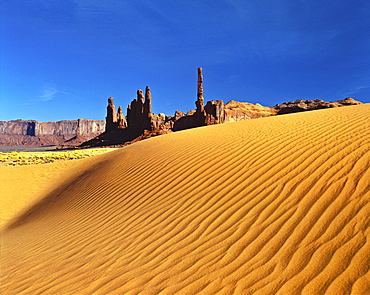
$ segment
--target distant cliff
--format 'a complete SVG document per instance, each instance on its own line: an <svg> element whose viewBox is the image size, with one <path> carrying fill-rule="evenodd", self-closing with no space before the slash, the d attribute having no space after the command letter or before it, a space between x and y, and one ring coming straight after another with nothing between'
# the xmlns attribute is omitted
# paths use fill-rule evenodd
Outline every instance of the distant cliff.
<svg viewBox="0 0 370 295"><path fill-rule="evenodd" d="M97 120L77 119L79 120L67 120L55 122L41 122L30 120L25 121L23 120L0 121L0 146L10 146L29 145L27 146L54 145L62 146L69 145L78 145L85 141L95 137L105 131L105 121Z"/></svg>
<svg viewBox="0 0 370 295"><path fill-rule="evenodd" d="M225 110L225 122L230 122L251 119L263 117L279 115L292 113L305 111L316 110L320 109L342 107L352 105L357 105L362 103L349 97L335 102L327 102L323 100L319 99L313 100L298 100L275 105L274 107L263 106L259 104L255 104L244 102L238 102L233 100L227 103L224 108Z"/></svg>

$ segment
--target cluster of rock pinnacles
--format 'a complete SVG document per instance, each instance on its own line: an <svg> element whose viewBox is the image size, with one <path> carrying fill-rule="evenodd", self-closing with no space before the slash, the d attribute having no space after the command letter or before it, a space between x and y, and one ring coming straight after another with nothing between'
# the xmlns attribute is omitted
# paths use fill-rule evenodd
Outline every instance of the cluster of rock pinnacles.
<svg viewBox="0 0 370 295"><path fill-rule="evenodd" d="M106 132L110 132L119 129L128 128L137 133L144 133L145 130L151 131L160 130L168 130L174 131L209 125L223 123L225 119L224 101L220 100L214 101L209 101L204 106L203 87L203 81L202 68L198 68L198 91L195 112L183 113L177 111L173 117L162 114L157 115L152 113L152 95L148 86L145 88L145 96L140 88L137 92L137 98L132 101L128 106L127 111L127 118L123 114L121 105L117 112L114 104L114 100L111 96L108 100L106 123Z"/></svg>

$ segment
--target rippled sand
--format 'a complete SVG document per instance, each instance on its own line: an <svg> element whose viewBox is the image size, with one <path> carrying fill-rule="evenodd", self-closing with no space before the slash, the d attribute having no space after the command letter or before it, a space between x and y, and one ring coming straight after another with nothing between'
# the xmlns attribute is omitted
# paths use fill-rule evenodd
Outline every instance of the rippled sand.
<svg viewBox="0 0 370 295"><path fill-rule="evenodd" d="M354 106L278 116L205 127L183 131L148 139L106 154L83 160L23 167L0 167L1 185L2 218L5 224L1 236L1 294L290 294L370 294L370 118L370 104Z"/></svg>

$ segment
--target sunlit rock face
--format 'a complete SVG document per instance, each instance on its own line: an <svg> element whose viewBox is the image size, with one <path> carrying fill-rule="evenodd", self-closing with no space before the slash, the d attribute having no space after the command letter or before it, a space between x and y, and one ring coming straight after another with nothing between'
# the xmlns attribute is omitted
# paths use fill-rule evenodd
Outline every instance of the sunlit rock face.
<svg viewBox="0 0 370 295"><path fill-rule="evenodd" d="M55 122L40 122L32 120L26 120L0 121L0 145L7 146L30 145L30 146L47 145L66 145L79 144L100 134L105 131L105 122L100 120L77 119L79 120L67 120Z"/></svg>
<svg viewBox="0 0 370 295"><path fill-rule="evenodd" d="M239 102L232 100L225 105L225 122L230 122L239 121L257 118L264 117L273 116L277 114L277 112L274 108L270 107L266 107L259 104L255 104L244 102Z"/></svg>
<svg viewBox="0 0 370 295"><path fill-rule="evenodd" d="M313 110L329 108L341 107L345 106L362 104L361 102L357 101L349 97L335 102L327 102L323 100L319 99L311 100L299 100L288 102L284 102L283 104L277 105L274 107L277 111L277 114L282 114L293 113L297 112Z"/></svg>
<svg viewBox="0 0 370 295"><path fill-rule="evenodd" d="M352 105L357 105L362 103L351 98L346 98L346 99L333 102L327 102L323 100L319 99L313 100L298 100L289 102L285 102L272 107L263 106L257 103L255 104L244 102L240 102L232 100L224 106L225 112L225 122L239 121L263 117L273 116L278 115L298 112L305 111L329 108L340 107Z"/></svg>

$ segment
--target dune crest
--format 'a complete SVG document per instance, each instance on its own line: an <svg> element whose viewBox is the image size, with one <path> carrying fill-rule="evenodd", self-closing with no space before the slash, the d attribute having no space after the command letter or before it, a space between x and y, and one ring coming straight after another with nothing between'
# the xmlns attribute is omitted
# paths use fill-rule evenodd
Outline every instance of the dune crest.
<svg viewBox="0 0 370 295"><path fill-rule="evenodd" d="M85 161L83 172L73 170L75 177L55 187L37 203L30 206L10 222L2 233L1 292L5 294L197 294L370 294L370 269L370 104L343 108L330 109L243 121L182 131L142 141L105 155L92 162Z"/></svg>

